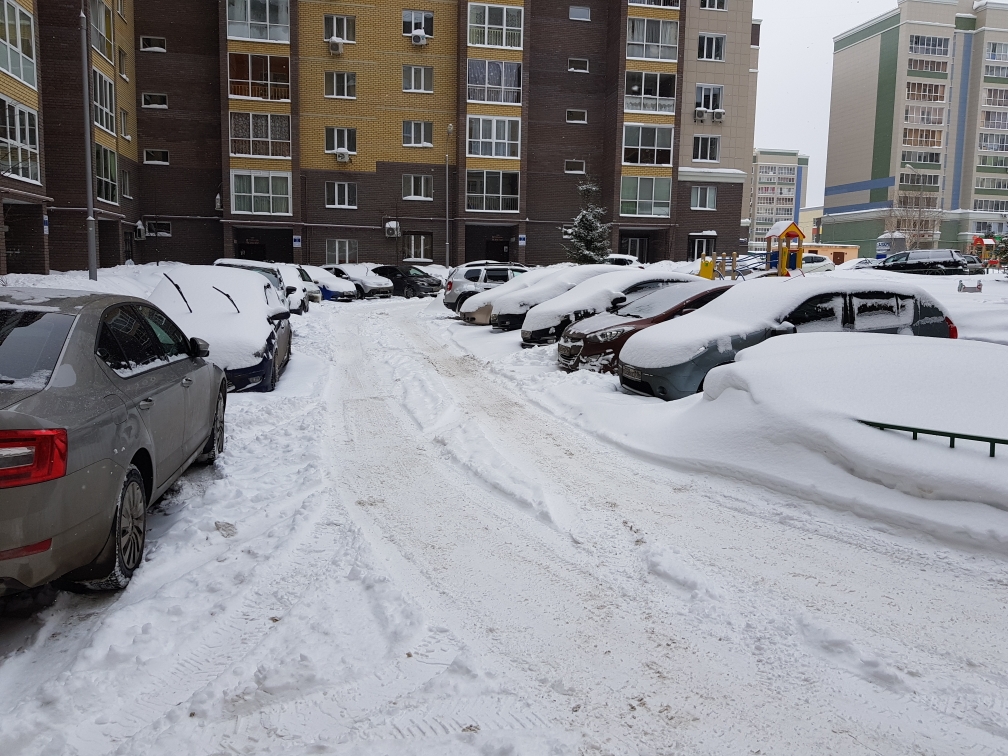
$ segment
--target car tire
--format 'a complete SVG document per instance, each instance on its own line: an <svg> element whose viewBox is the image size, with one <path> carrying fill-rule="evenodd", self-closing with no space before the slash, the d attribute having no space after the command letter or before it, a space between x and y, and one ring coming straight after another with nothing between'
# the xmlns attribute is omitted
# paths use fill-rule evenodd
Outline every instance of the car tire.
<svg viewBox="0 0 1008 756"><path fill-rule="evenodd" d="M462 306L467 299L474 295L473 291L459 296L456 300L454 308L455 312L459 313Z"/></svg>
<svg viewBox="0 0 1008 756"><path fill-rule="evenodd" d="M81 583L85 588L97 591L111 591L125 588L136 570L142 562L145 543L146 524L147 495L142 476L135 465L129 466L117 504L110 536L113 554L110 573L106 577Z"/></svg>
<svg viewBox="0 0 1008 756"><path fill-rule="evenodd" d="M222 385L218 394L215 413L212 423L211 433L197 461L206 464L212 464L224 451L224 427L225 423L224 419L226 404L226 388Z"/></svg>
<svg viewBox="0 0 1008 756"><path fill-rule="evenodd" d="M411 299L415 297L416 293L412 286L405 286L404 289L404 297L407 299Z"/></svg>
<svg viewBox="0 0 1008 756"><path fill-rule="evenodd" d="M275 350L273 356L270 368L265 380L262 385L262 392L270 392L274 391L279 377L279 367L278 363L279 357L278 351Z"/></svg>
<svg viewBox="0 0 1008 756"><path fill-rule="evenodd" d="M364 299L364 292L362 287L358 285L356 287L357 296L356 299L360 300Z"/></svg>

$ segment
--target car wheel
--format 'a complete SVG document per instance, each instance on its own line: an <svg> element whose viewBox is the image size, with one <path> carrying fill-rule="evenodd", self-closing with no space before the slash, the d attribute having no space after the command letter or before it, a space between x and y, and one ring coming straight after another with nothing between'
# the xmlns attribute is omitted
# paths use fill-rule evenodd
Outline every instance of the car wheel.
<svg viewBox="0 0 1008 756"><path fill-rule="evenodd" d="M364 297L364 291L362 287L358 285L357 287L356 285L357 299L361 301Z"/></svg>
<svg viewBox="0 0 1008 756"><path fill-rule="evenodd" d="M302 314L306 314L309 311L310 303L307 297L303 300L302 309Z"/></svg>
<svg viewBox="0 0 1008 756"><path fill-rule="evenodd" d="M412 286L405 286L404 289L404 297L407 299L411 299L416 296L415 291Z"/></svg>
<svg viewBox="0 0 1008 756"><path fill-rule="evenodd" d="M275 389L279 376L279 367L278 363L279 357L278 351L274 351L270 369L265 379L261 385L262 386L261 391L266 392L271 392Z"/></svg>
<svg viewBox="0 0 1008 756"><path fill-rule="evenodd" d="M93 590L120 590L127 586L134 572L142 562L145 543L147 496L142 476L136 466L132 465L128 469L116 509L111 535L114 556L111 572L107 577L97 580L87 581L82 585Z"/></svg>
<svg viewBox="0 0 1008 756"><path fill-rule="evenodd" d="M210 436L197 461L208 464L214 462L216 458L223 453L224 445L224 426L225 422L224 418L226 402L226 390L223 385L218 394L217 403Z"/></svg>
<svg viewBox="0 0 1008 756"><path fill-rule="evenodd" d="M473 295L473 293L469 293L460 296L456 301L454 310L457 314L460 310L465 301Z"/></svg>

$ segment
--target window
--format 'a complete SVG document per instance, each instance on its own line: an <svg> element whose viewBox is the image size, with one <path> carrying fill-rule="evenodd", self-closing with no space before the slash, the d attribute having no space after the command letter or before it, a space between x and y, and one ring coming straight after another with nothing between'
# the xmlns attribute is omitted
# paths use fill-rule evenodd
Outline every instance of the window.
<svg viewBox="0 0 1008 756"><path fill-rule="evenodd" d="M349 16L342 16L326 15L324 18L324 33L326 41L336 38L348 43L356 43L356 38L355 17Z"/></svg>
<svg viewBox="0 0 1008 756"><path fill-rule="evenodd" d="M120 132L121 136L128 140L131 140L129 117L129 113L124 109L120 109Z"/></svg>
<svg viewBox="0 0 1008 756"><path fill-rule="evenodd" d="M930 36L914 35L910 35L909 46L909 53L915 55L926 55L944 57L948 57L949 38L943 38Z"/></svg>
<svg viewBox="0 0 1008 756"><path fill-rule="evenodd" d="M983 105L998 107L1008 107L1008 89L987 88L985 91L984 101Z"/></svg>
<svg viewBox="0 0 1008 756"><path fill-rule="evenodd" d="M719 157L720 137L716 136L702 136L698 135L694 136L693 147L693 161L719 162Z"/></svg>
<svg viewBox="0 0 1008 756"><path fill-rule="evenodd" d="M101 0L91 0L90 6L91 14L91 46L110 62L114 64L113 55L113 18L111 8Z"/></svg>
<svg viewBox="0 0 1008 756"><path fill-rule="evenodd" d="M676 75L642 72L626 71L625 83L624 110L630 112L655 112L671 114L675 114L675 103Z"/></svg>
<svg viewBox="0 0 1008 756"><path fill-rule="evenodd" d="M433 147L433 122L411 121L403 121L403 146L420 147Z"/></svg>
<svg viewBox="0 0 1008 756"><path fill-rule="evenodd" d="M941 165L941 154L937 152L902 151L901 161L904 163L916 163Z"/></svg>
<svg viewBox="0 0 1008 756"><path fill-rule="evenodd" d="M568 58L568 71L570 72L589 73L589 63L588 59L574 58Z"/></svg>
<svg viewBox="0 0 1008 756"><path fill-rule="evenodd" d="M1008 168L1008 157L991 155L979 156L978 166L993 167Z"/></svg>
<svg viewBox="0 0 1008 756"><path fill-rule="evenodd" d="M916 71L943 73L947 73L948 69L948 62L944 61L929 59L914 59L912 58L908 60L908 71L912 72Z"/></svg>
<svg viewBox="0 0 1008 756"><path fill-rule="evenodd" d="M478 59L468 59L468 79L467 100L477 102L490 102L506 104L521 104L522 64L514 62L493 61Z"/></svg>
<svg viewBox="0 0 1008 756"><path fill-rule="evenodd" d="M140 50L146 52L166 52L166 39L162 37L140 36Z"/></svg>
<svg viewBox="0 0 1008 756"><path fill-rule="evenodd" d="M146 221L146 233L148 236L161 237L171 237L171 223L166 221Z"/></svg>
<svg viewBox="0 0 1008 756"><path fill-rule="evenodd" d="M326 207L333 208L340 208L357 209L357 184L353 182L325 182L325 199Z"/></svg>
<svg viewBox="0 0 1008 756"><path fill-rule="evenodd" d="M722 10L726 10L726 6L727 0L700 0L700 9Z"/></svg>
<svg viewBox="0 0 1008 756"><path fill-rule="evenodd" d="M289 0L227 0L228 22L228 36L246 39L290 41L290 23Z"/></svg>
<svg viewBox="0 0 1008 756"><path fill-rule="evenodd" d="M918 101L941 102L945 102L945 85L937 84L929 84L917 82L908 82L906 86L906 99L910 101Z"/></svg>
<svg viewBox="0 0 1008 756"><path fill-rule="evenodd" d="M428 11L404 10L402 12L403 36L410 36L415 31L423 31L426 37L433 37L433 28L434 14Z"/></svg>
<svg viewBox="0 0 1008 756"><path fill-rule="evenodd" d="M325 72L325 97L336 98L356 99L356 74L348 72Z"/></svg>
<svg viewBox="0 0 1008 756"><path fill-rule="evenodd" d="M591 19L590 7L580 6L569 6L569 20L586 21L590 21Z"/></svg>
<svg viewBox="0 0 1008 756"><path fill-rule="evenodd" d="M433 67L428 67L404 65L402 69L403 73L403 92L433 92L433 85L434 71Z"/></svg>
<svg viewBox="0 0 1008 756"><path fill-rule="evenodd" d="M975 199L973 205L974 211L991 212L997 212L999 213L1008 212L1008 201L1002 200L985 200Z"/></svg>
<svg viewBox="0 0 1008 756"><path fill-rule="evenodd" d="M97 70L93 68L93 84L92 88L94 121L97 126L112 134L116 133L116 114L114 98L114 86L113 82Z"/></svg>
<svg viewBox="0 0 1008 756"><path fill-rule="evenodd" d="M979 151L1008 152L1008 134L991 134L981 133L979 136Z"/></svg>
<svg viewBox="0 0 1008 756"><path fill-rule="evenodd" d="M983 128L997 130L1008 130L1008 112L1000 111L983 111Z"/></svg>
<svg viewBox="0 0 1008 756"><path fill-rule="evenodd" d="M571 174L586 174L586 165L584 160L566 160L564 164L564 172Z"/></svg>
<svg viewBox="0 0 1008 756"><path fill-rule="evenodd" d="M325 134L325 152L329 153L333 153L339 150L345 150L352 154L356 154L356 128L326 127Z"/></svg>
<svg viewBox="0 0 1008 756"><path fill-rule="evenodd" d="M290 115L230 112L230 154L264 157L281 157L286 158L291 157Z"/></svg>
<svg viewBox="0 0 1008 756"><path fill-rule="evenodd" d="M433 234L427 233L411 233L404 236L404 258L431 260L433 259Z"/></svg>
<svg viewBox="0 0 1008 756"><path fill-rule="evenodd" d="M347 264L358 261L358 244L357 240L338 239L326 239L326 264Z"/></svg>
<svg viewBox="0 0 1008 756"><path fill-rule="evenodd" d="M97 350L104 362L120 376L126 378L163 365L164 355L154 335L133 306L122 305L108 309L103 316Z"/></svg>
<svg viewBox="0 0 1008 756"><path fill-rule="evenodd" d="M569 123L587 123L587 110L571 109L566 110L566 121Z"/></svg>
<svg viewBox="0 0 1008 756"><path fill-rule="evenodd" d="M996 61L1001 62L1008 61L1008 43L998 42L988 42L986 45L986 52L985 59L989 61Z"/></svg>
<svg viewBox="0 0 1008 756"><path fill-rule="evenodd" d="M623 163L628 164L659 165L672 165L672 155L673 127L624 124Z"/></svg>
<svg viewBox="0 0 1008 756"><path fill-rule="evenodd" d="M232 209L234 213L290 215L290 173L250 172L234 172L232 176L233 184L233 194Z"/></svg>
<svg viewBox="0 0 1008 756"><path fill-rule="evenodd" d="M433 176L430 174L403 174L402 179L402 198L405 200L431 200L433 197Z"/></svg>
<svg viewBox="0 0 1008 756"><path fill-rule="evenodd" d="M628 18L627 47L626 58L673 60L678 60L678 22L636 18Z"/></svg>
<svg viewBox="0 0 1008 756"><path fill-rule="evenodd" d="M937 148L942 146L942 130L911 128L903 130L903 146L920 147L928 147Z"/></svg>
<svg viewBox="0 0 1008 756"><path fill-rule="evenodd" d="M142 107L147 108L168 109L168 98L167 94L159 93L142 93Z"/></svg>
<svg viewBox="0 0 1008 756"><path fill-rule="evenodd" d="M698 49L698 59L710 61L725 61L725 35L700 34L699 38Z"/></svg>
<svg viewBox="0 0 1008 756"><path fill-rule="evenodd" d="M118 174L116 153L99 144L95 144L95 172L97 180L97 198L109 203L118 204L117 187L117 178Z"/></svg>
<svg viewBox="0 0 1008 756"><path fill-rule="evenodd" d="M1008 66L988 65L984 65L984 76L1002 79L1008 78Z"/></svg>
<svg viewBox="0 0 1008 756"><path fill-rule="evenodd" d="M688 253L689 259L694 261L703 257L711 257L715 254L716 238L709 236L693 236L691 235L689 239L689 251Z"/></svg>
<svg viewBox="0 0 1008 756"><path fill-rule="evenodd" d="M641 216L669 217L670 213L671 183L671 178L662 178L623 176L621 182L620 215Z"/></svg>
<svg viewBox="0 0 1008 756"><path fill-rule="evenodd" d="M709 111L718 110L723 108L723 86L717 85L698 84L696 88L696 108L703 108Z"/></svg>
<svg viewBox="0 0 1008 756"><path fill-rule="evenodd" d="M242 53L229 53L229 95L233 97L242 97L285 101L290 99L290 73L289 58L285 56L254 55Z"/></svg>
<svg viewBox="0 0 1008 756"><path fill-rule="evenodd" d="M117 0L117 11L121 16L125 17L125 0Z"/></svg>
<svg viewBox="0 0 1008 756"><path fill-rule="evenodd" d="M471 45L520 49L522 45L523 25L523 8L513 6L500 6L470 3L468 22L468 43Z"/></svg>
<svg viewBox="0 0 1008 756"><path fill-rule="evenodd" d="M125 51L120 47L118 50L118 73L123 79L128 81L127 68L127 56Z"/></svg>
<svg viewBox="0 0 1008 756"><path fill-rule="evenodd" d="M996 178L988 177L986 178L977 178L975 188L982 190L998 190L1003 191L1008 190L1008 178Z"/></svg>
<svg viewBox="0 0 1008 756"><path fill-rule="evenodd" d="M933 187L938 187L940 183L940 174L905 173L900 173L899 182L902 185Z"/></svg>
<svg viewBox="0 0 1008 756"><path fill-rule="evenodd" d="M479 156L513 158L519 158L520 120L515 118L469 117L468 122L467 156Z"/></svg>
<svg viewBox="0 0 1008 756"><path fill-rule="evenodd" d="M716 210L716 202L717 188L714 186L693 186L691 189L691 210Z"/></svg>
<svg viewBox="0 0 1008 756"><path fill-rule="evenodd" d="M519 173L503 171L470 171L466 172L466 209L473 211L519 212Z"/></svg>
<svg viewBox="0 0 1008 756"><path fill-rule="evenodd" d="M680 0L628 0L629 5L638 5L653 6L675 8L680 8Z"/></svg>
<svg viewBox="0 0 1008 756"><path fill-rule="evenodd" d="M161 149L144 149L144 164L160 164L169 165L169 151Z"/></svg>
<svg viewBox="0 0 1008 756"><path fill-rule="evenodd" d="M0 1L0 68L32 87L36 86L34 23L33 16L13 3Z"/></svg>
<svg viewBox="0 0 1008 756"><path fill-rule="evenodd" d="M944 119L944 108L929 106L916 106L906 105L905 110L904 123L930 125L943 125Z"/></svg>
<svg viewBox="0 0 1008 756"><path fill-rule="evenodd" d="M132 199L130 183L130 173L126 170L122 170L120 173L120 188L122 197L129 199Z"/></svg>
<svg viewBox="0 0 1008 756"><path fill-rule="evenodd" d="M0 97L0 171L13 178L39 183L40 179L39 145L36 113L5 98Z"/></svg>

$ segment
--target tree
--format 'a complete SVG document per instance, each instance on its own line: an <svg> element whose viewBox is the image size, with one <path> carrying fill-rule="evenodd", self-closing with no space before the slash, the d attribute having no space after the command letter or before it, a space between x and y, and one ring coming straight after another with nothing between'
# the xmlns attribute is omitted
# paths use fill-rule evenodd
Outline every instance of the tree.
<svg viewBox="0 0 1008 756"><path fill-rule="evenodd" d="M886 232L900 232L906 237L906 249L930 248L940 229L943 212L938 206L938 193L925 191L923 182L924 176L920 174L905 174L913 184L907 189L899 188L895 193L892 206L886 219L885 228Z"/></svg>
<svg viewBox="0 0 1008 756"><path fill-rule="evenodd" d="M599 192L599 186L589 179L579 184L578 191L582 201L582 206L570 229L563 229L570 243L562 245L569 259L578 264L604 263L611 252L611 223L603 223L607 210L596 204L595 199Z"/></svg>
<svg viewBox="0 0 1008 756"><path fill-rule="evenodd" d="M1002 268L1008 267L1008 236L998 236L996 239L996 245L992 255L998 259Z"/></svg>

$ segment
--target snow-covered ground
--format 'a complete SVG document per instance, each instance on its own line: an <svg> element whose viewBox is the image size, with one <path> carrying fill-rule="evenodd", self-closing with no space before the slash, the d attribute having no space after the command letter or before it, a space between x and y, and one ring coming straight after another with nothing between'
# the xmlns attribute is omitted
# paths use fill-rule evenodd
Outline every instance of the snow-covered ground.
<svg viewBox="0 0 1008 756"><path fill-rule="evenodd" d="M794 421L780 402L753 401L738 387L748 380L753 397L766 385L760 359L740 359L730 387L672 405L619 393L612 377L557 372L555 347L520 350L520 336L461 324L436 300L314 305L307 316L292 319L294 356L275 393L229 395L227 449L213 468L193 468L151 514L147 560L125 592L107 597L60 593L52 605L25 618L0 617L0 754L472 754L476 755L1002 753L1008 751L1006 608L1008 513L967 494L954 501L863 475L865 460L830 461L828 442L843 451L843 405L815 447L806 436L775 438L767 423ZM904 449L899 476L943 465L973 470L988 460L983 453L866 429L875 444ZM724 400L745 431L735 448L716 448L717 417L710 411ZM1008 488L1004 448L981 481L994 496ZM681 417L689 433L669 430Z"/></svg>

